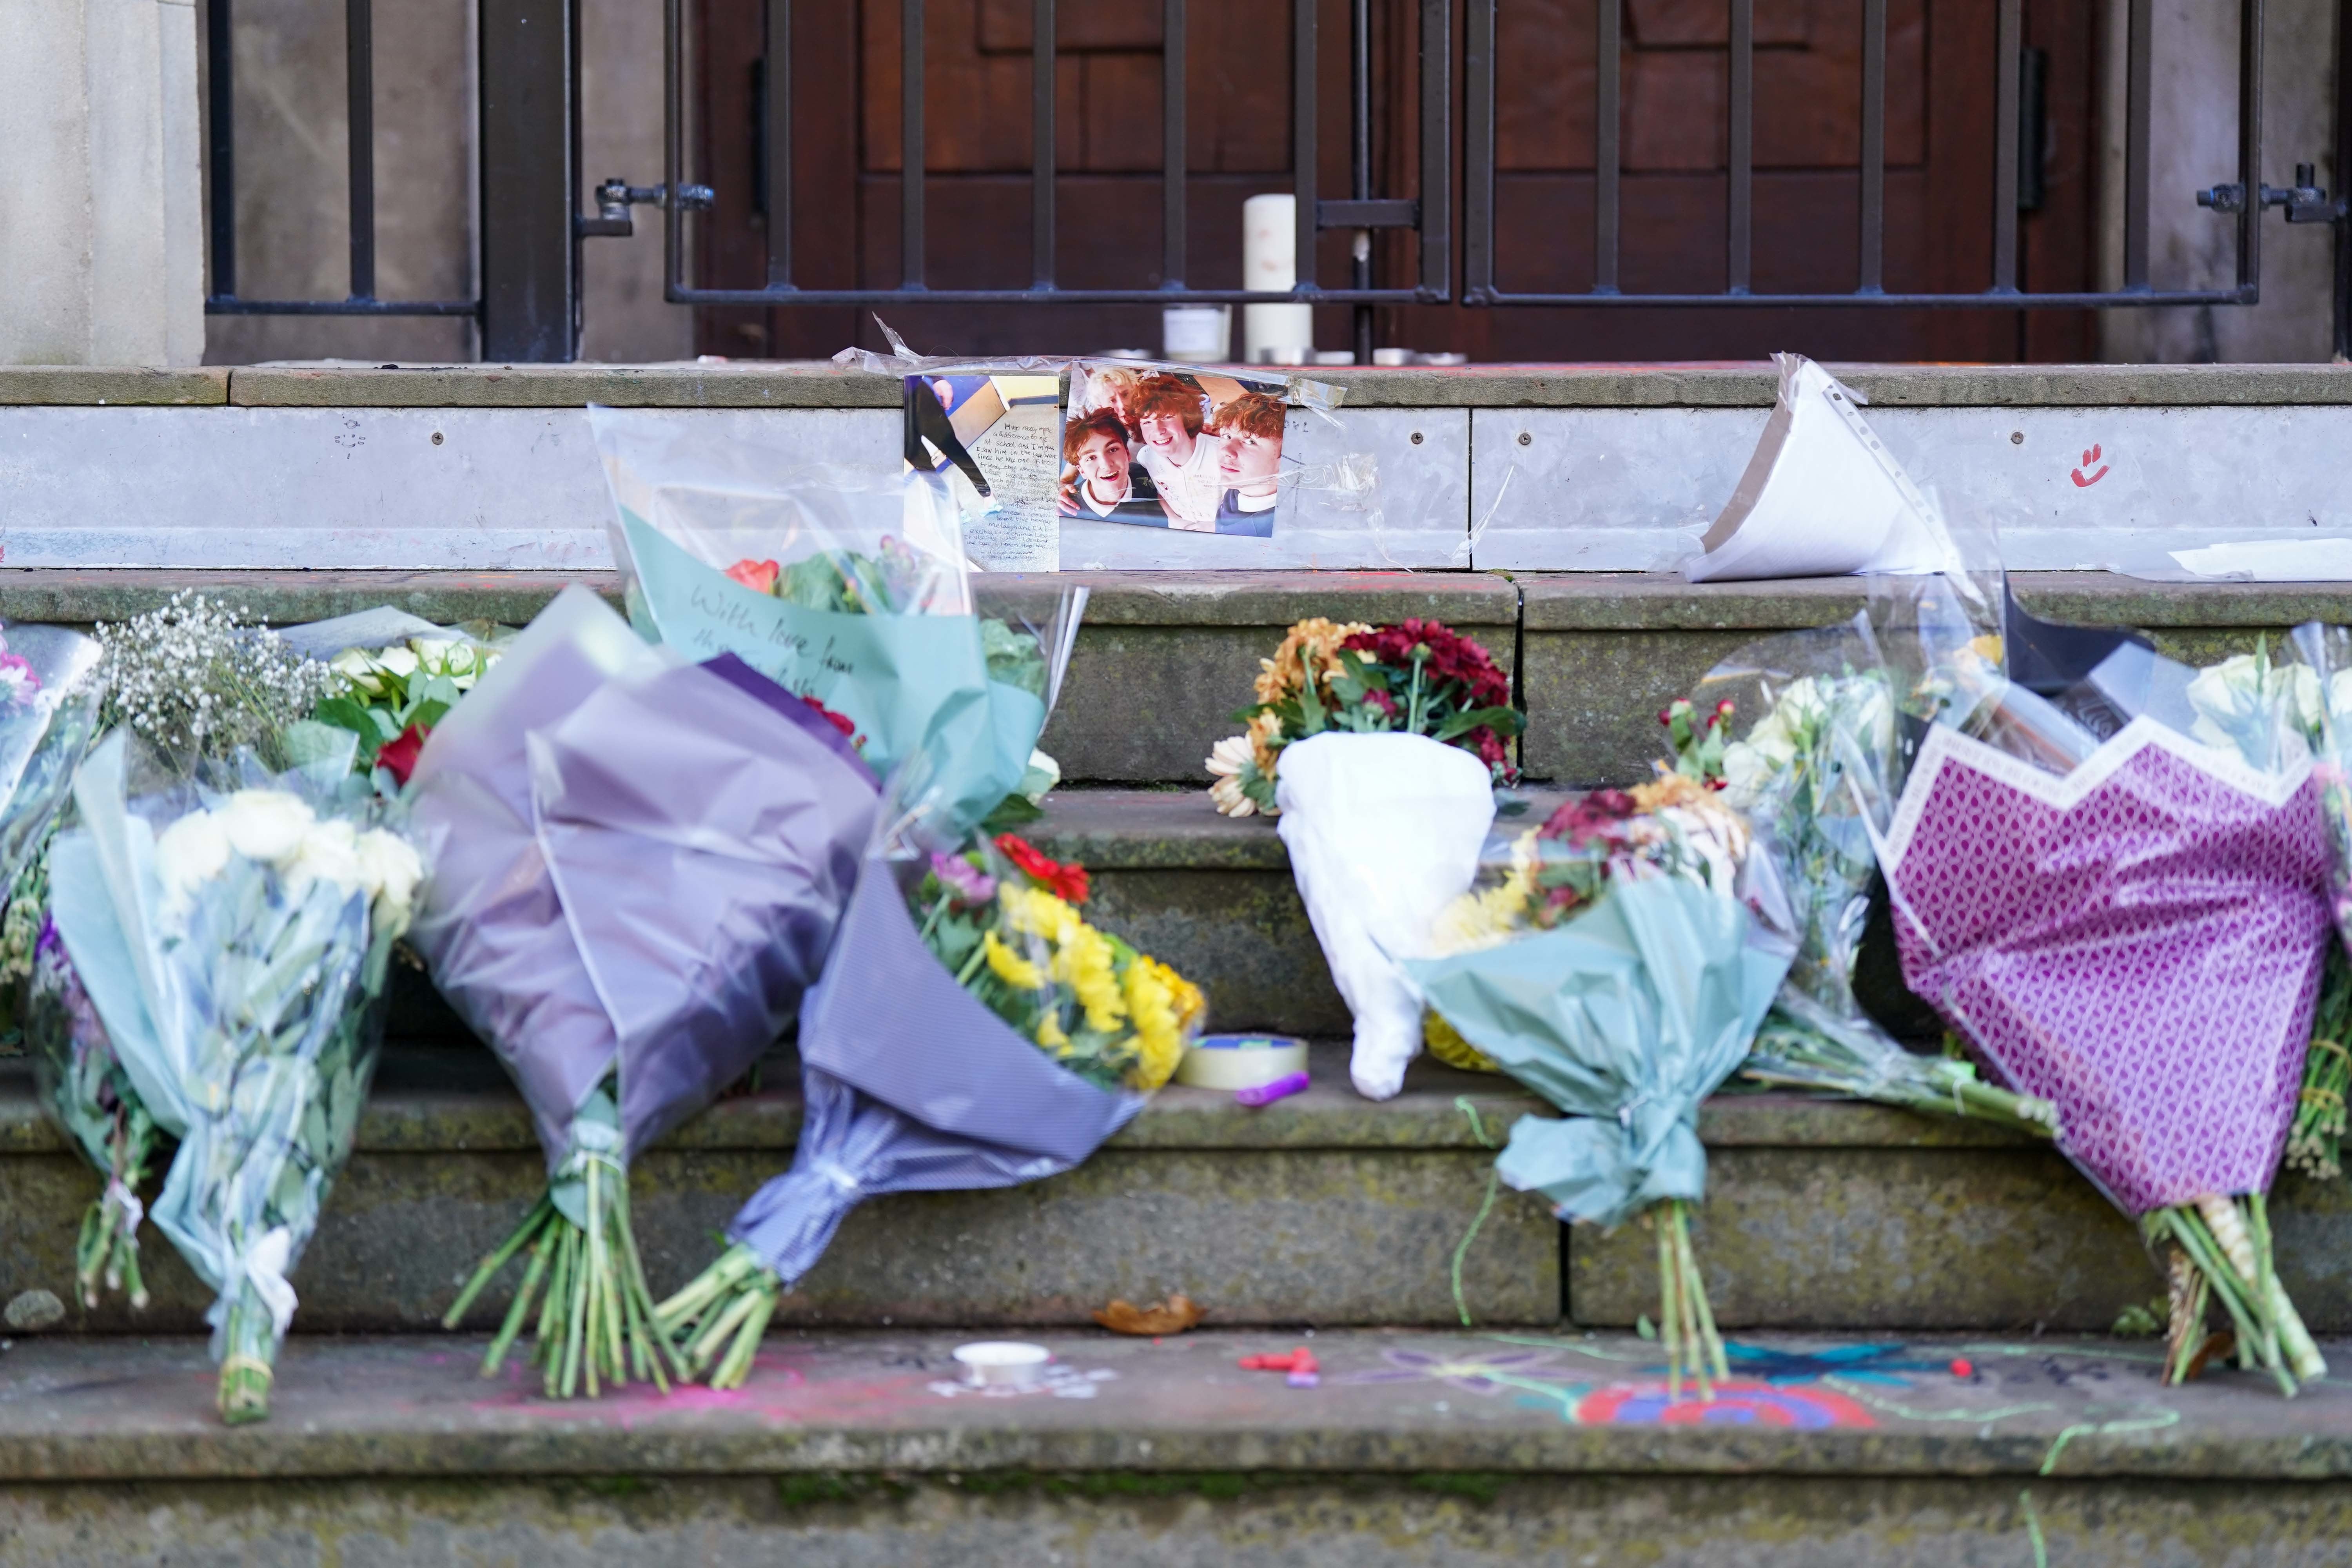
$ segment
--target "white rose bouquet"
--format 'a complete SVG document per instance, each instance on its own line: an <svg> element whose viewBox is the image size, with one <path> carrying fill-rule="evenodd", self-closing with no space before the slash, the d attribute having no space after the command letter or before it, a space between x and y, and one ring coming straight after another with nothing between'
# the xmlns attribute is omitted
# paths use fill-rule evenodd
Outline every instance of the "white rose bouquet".
<svg viewBox="0 0 2352 1568"><path fill-rule="evenodd" d="M201 778L152 776L119 733L91 753L74 786L80 825L58 837L51 855L51 916L58 940L121 1073L100 1075L117 1095L179 1143L152 1215L196 1274L218 1293L213 1312L220 1414L231 1424L266 1417L275 1355L297 1304L289 1274L315 1227L331 1180L348 1155L382 1037L382 999L391 945L407 927L424 870L416 851L389 826L344 753L272 777L249 758Z"/></svg>

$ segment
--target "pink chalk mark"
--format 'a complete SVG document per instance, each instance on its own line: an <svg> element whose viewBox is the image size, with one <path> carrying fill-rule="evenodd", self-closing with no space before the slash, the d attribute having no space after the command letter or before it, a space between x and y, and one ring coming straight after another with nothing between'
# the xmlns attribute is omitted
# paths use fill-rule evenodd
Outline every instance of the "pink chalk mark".
<svg viewBox="0 0 2352 1568"><path fill-rule="evenodd" d="M2072 481L2078 488L2088 488L2102 479L2109 470L2108 465L2101 464L2102 447L2095 444L2082 454L2082 467L2069 470ZM2095 464L2099 464L2095 471L2085 477L2083 469L2090 468Z"/></svg>

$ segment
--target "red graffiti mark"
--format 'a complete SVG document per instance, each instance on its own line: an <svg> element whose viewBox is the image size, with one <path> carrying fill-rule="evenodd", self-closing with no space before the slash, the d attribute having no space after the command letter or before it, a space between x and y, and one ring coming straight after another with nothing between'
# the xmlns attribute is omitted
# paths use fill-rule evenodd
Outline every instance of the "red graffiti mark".
<svg viewBox="0 0 2352 1568"><path fill-rule="evenodd" d="M2070 470L2071 480L2078 488L2088 488L2095 484L2109 471L2108 467L2103 464L2086 477L2083 469L2100 463L2103 448L2095 444L2082 454L2082 467Z"/></svg>

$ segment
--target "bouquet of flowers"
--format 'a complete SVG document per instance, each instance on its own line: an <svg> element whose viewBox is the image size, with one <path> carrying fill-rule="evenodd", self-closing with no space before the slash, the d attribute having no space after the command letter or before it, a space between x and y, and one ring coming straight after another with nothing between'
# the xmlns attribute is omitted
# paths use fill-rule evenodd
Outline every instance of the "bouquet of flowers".
<svg viewBox="0 0 2352 1568"><path fill-rule="evenodd" d="M50 896L56 939L72 971L53 991L67 1023L53 1033L70 1053L111 1047L107 1068L69 1057L63 1075L101 1102L110 1093L124 1117L108 1155L136 1141L142 1116L179 1140L152 1216L194 1272L218 1294L212 1313L220 1414L232 1424L266 1416L275 1356L297 1305L289 1275L313 1230L331 1181L348 1154L378 1049L389 948L406 927L423 868L418 855L351 779L347 754L274 776L257 761L199 772L134 772L126 737L114 736L91 754L74 784L80 825L58 837L52 858ZM138 1215L110 1186L127 1235Z"/></svg>
<svg viewBox="0 0 2352 1568"><path fill-rule="evenodd" d="M1288 744L1327 732L1420 734L1468 751L1488 766L1495 784L1516 784L1518 772L1509 760L1508 739L1520 733L1525 717L1511 706L1508 679L1481 645L1437 622L1414 618L1380 628L1316 617L1295 624L1255 679L1256 702L1234 714L1248 729L1216 744L1205 765L1215 779L1209 791L1221 814L1236 816L1279 812L1276 784L1281 753Z"/></svg>
<svg viewBox="0 0 2352 1568"><path fill-rule="evenodd" d="M1088 890L1084 868L1055 862L1011 834L940 849L924 831L930 807L885 811L886 828L866 862L822 981L807 994L799 1038L806 1110L792 1168L753 1194L729 1228L730 1249L656 1311L690 1372L720 1389L740 1384L782 1292L816 1265L847 1212L866 1198L892 1192L980 1189L1029 1182L1072 1168L1133 1115L1169 1076L1204 1021L1205 1002L1197 986L1080 916Z"/></svg>
<svg viewBox="0 0 2352 1568"><path fill-rule="evenodd" d="M2055 1131L2055 1110L2046 1101L1982 1082L1966 1061L1907 1052L1867 1017L1855 997L1854 978L1882 841L1904 773L1894 674L1883 663L1866 614L1846 626L1795 632L1760 640L1709 671L1696 695L1661 714L1676 753L1674 771L1719 785L1722 800L1751 824L1759 851L1770 858L1793 915L1797 951L1788 978L1740 1075L1753 1083L1839 1093L1917 1110L1981 1117L2047 1137ZM1740 739L1726 741L1733 717L1745 708L1761 712Z"/></svg>
<svg viewBox="0 0 2352 1568"><path fill-rule="evenodd" d="M522 1277L484 1363L494 1373L528 1325L551 1397L667 1375L630 1218L626 1169L636 1152L718 1096L774 1043L823 962L870 828L877 783L835 721L730 656L695 666L645 643L586 589L572 588L549 607L425 742L411 785L416 821L434 847L438 870L412 938L452 1005L499 1055L532 1109L548 1162L549 1185L512 1236L482 1264L446 1315L453 1328L509 1263L522 1258Z"/></svg>
<svg viewBox="0 0 2352 1568"><path fill-rule="evenodd" d="M884 777L918 752L929 752L930 775L957 816L977 823L1022 785L1084 610L1084 588L1034 589L1007 614L984 614L967 569L956 505L937 474L780 468L775 455L667 414L594 408L590 414L615 506L614 550L627 574L630 614L642 631L698 660L730 652L772 680L846 719L867 762Z"/></svg>
<svg viewBox="0 0 2352 1568"><path fill-rule="evenodd" d="M1567 1113L1563 1120L1521 1119L1496 1166L1513 1188L1543 1192L1562 1219L1613 1226L1644 1215L1657 1230L1664 1336L1675 1394L1687 1370L1705 1398L1729 1373L1691 1245L1688 1206L1703 1196L1706 1159L1696 1131L1696 1105L1738 1068L1790 961L1787 910L1766 860L1755 856L1745 823L1702 784L1669 774L1630 792L1597 791L1508 840L1479 872L1477 888L1447 909L1433 933L1437 955L1404 965L1428 1003L1465 1042Z"/></svg>
<svg viewBox="0 0 2352 1568"><path fill-rule="evenodd" d="M2267 1369L2287 1393L2326 1369L2273 1268L2264 1195L2290 1131L2325 955L2330 860L2317 782L2284 706L2256 701L2239 709L2208 701L2210 745L2147 711L2088 750L2046 725L1992 745L1942 724L1929 730L1890 827L1885 858L1904 974L2005 1082L2057 1105L2063 1149L2143 1230L2174 1287L2168 1377L2189 1377L2213 1350L2202 1326L2211 1299L2229 1312L2242 1364Z"/></svg>
<svg viewBox="0 0 2352 1568"><path fill-rule="evenodd" d="M428 733L497 661L509 635L491 627L498 640L481 640L465 632L434 629L378 644L351 644L333 653L326 663L339 680L339 689L318 703L311 716L318 722L348 731L359 738L355 766L373 779L381 792L394 795L407 784Z"/></svg>
<svg viewBox="0 0 2352 1568"><path fill-rule="evenodd" d="M1509 704L1508 680L1479 645L1437 623L1415 619L1382 628L1312 618L1294 625L1256 680L1257 703L1237 714L1249 731L1220 742L1207 765L1217 779L1209 792L1222 813L1276 813L1297 884L1334 980L1354 1017L1351 1077L1360 1093L1380 1100L1399 1093L1406 1066L1423 1047L1422 1004L1396 961L1426 952L1432 921L1469 886L1495 810L1494 787L1517 782L1505 739L1518 732L1522 718Z"/></svg>

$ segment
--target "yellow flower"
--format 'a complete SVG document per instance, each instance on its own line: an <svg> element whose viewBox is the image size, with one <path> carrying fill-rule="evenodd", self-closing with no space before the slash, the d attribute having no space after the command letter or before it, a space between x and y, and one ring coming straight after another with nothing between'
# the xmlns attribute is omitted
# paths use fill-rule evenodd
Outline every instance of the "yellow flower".
<svg viewBox="0 0 2352 1568"><path fill-rule="evenodd" d="M1057 1056L1066 1055L1070 1045L1068 1037L1059 1024L1057 1014L1050 1010L1045 1013L1037 1025L1035 1036L1038 1045L1055 1051Z"/></svg>
<svg viewBox="0 0 2352 1568"><path fill-rule="evenodd" d="M1518 836L1512 844L1511 868L1497 885L1463 894L1441 912L1433 931L1433 950L1440 957L1494 947L1524 927L1526 911L1536 897L1536 830L1530 829Z"/></svg>
<svg viewBox="0 0 2352 1568"><path fill-rule="evenodd" d="M1262 713L1249 722L1247 738L1260 773L1270 780L1276 774L1278 748L1282 741L1283 721L1278 714Z"/></svg>
<svg viewBox="0 0 2352 1568"><path fill-rule="evenodd" d="M1076 923L1055 953L1056 977L1069 984L1085 1010L1087 1027L1104 1035L1117 1032L1126 1022L1126 1005L1118 985L1111 946L1102 934L1080 921Z"/></svg>
<svg viewBox="0 0 2352 1568"><path fill-rule="evenodd" d="M1044 978L1035 963L1019 955L1000 941L992 930L982 934L988 966L1005 983L1018 990L1035 991L1044 988Z"/></svg>
<svg viewBox="0 0 2352 1568"><path fill-rule="evenodd" d="M1147 956L1138 954L1125 975L1126 1001L1136 1028L1135 1046L1139 1059L1132 1076L1133 1087L1147 1092L1160 1088L1171 1075L1182 1052L1183 1037L1176 1005L1176 992L1169 983L1173 974Z"/></svg>

